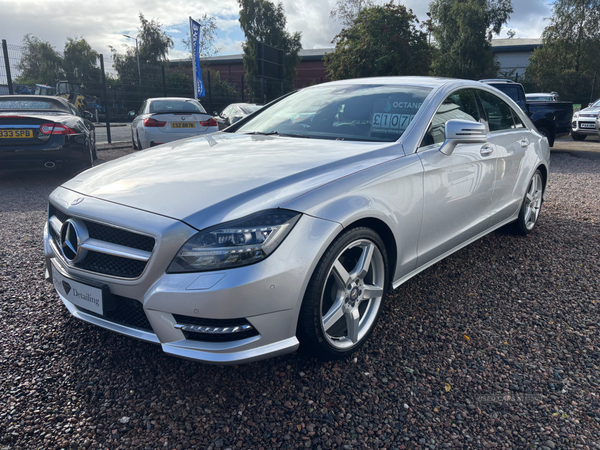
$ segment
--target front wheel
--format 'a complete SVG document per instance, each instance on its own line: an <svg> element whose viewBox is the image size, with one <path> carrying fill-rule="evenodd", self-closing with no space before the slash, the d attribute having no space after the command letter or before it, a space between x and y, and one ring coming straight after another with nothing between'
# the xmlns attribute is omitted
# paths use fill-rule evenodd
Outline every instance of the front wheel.
<svg viewBox="0 0 600 450"><path fill-rule="evenodd" d="M136 139L133 133L133 129L132 132L132 138L133 150L139 150L139 148L136 142Z"/></svg>
<svg viewBox="0 0 600 450"><path fill-rule="evenodd" d="M572 139L576 141L581 141L585 140L587 136L586 135L572 132L571 135Z"/></svg>
<svg viewBox="0 0 600 450"><path fill-rule="evenodd" d="M534 228L537 222L542 204L543 190L544 189L542 176L540 171L536 170L530 182L521 207L518 218L514 224L514 229L517 234L525 235L530 233Z"/></svg>
<svg viewBox="0 0 600 450"><path fill-rule="evenodd" d="M313 354L322 360L334 360L348 356L364 344L374 330L382 307L388 281L389 267L388 257L384 244L379 235L370 229L361 227L349 230L337 237L324 254L311 277L301 308L298 326L298 336L302 345L308 347Z"/></svg>

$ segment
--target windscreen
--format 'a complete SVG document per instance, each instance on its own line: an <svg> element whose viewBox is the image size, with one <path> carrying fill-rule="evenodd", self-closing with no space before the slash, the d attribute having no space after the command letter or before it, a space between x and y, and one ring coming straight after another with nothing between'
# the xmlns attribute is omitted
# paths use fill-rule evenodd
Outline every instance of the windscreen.
<svg viewBox="0 0 600 450"><path fill-rule="evenodd" d="M152 113L168 113L172 112L177 113L185 112L200 113L206 113L203 107L197 102L193 100L155 100L150 103L149 112Z"/></svg>
<svg viewBox="0 0 600 450"><path fill-rule="evenodd" d="M238 129L236 133L255 134L275 134L310 138L391 142L396 140L402 135L432 89L409 86L371 85L342 85L336 84L309 88L288 96L264 111Z"/></svg>

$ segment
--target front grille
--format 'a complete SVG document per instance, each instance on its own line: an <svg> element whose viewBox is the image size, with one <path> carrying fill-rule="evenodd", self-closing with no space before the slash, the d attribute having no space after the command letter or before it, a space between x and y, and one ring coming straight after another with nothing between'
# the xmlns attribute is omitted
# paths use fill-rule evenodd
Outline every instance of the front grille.
<svg viewBox="0 0 600 450"><path fill-rule="evenodd" d="M128 231L89 221L84 221L88 230L90 238L92 238L132 248L152 252L155 244L154 238L138 234Z"/></svg>
<svg viewBox="0 0 600 450"><path fill-rule="evenodd" d="M101 274L123 278L138 278L144 272L147 262L90 250L82 261L71 265L79 269ZM88 220L82 220L86 226L90 238L105 242L151 253L155 245L155 238ZM54 216L63 223L71 217L50 203L49 208L49 218ZM55 245L60 248L60 237L51 225L48 230Z"/></svg>
<svg viewBox="0 0 600 450"><path fill-rule="evenodd" d="M249 330L235 333L225 333L219 334L184 331L183 332L186 339L207 342L230 342L249 338L260 335L255 328ZM248 321L242 318L234 319L208 319L182 315L172 314L178 324L185 325L193 325L215 327L227 327L239 325L251 325Z"/></svg>
<svg viewBox="0 0 600 450"><path fill-rule="evenodd" d="M130 298L114 295L112 296L115 306L112 310L105 312L104 315L95 313L77 306L77 309L87 314L95 316L109 321L115 323L129 327L138 329L149 332L154 332L144 312L142 304L138 301Z"/></svg>
<svg viewBox="0 0 600 450"><path fill-rule="evenodd" d="M137 278L142 274L148 262L144 261L135 260L102 253L89 251L86 257L79 263L73 264L73 266L80 269L107 275L125 278Z"/></svg>

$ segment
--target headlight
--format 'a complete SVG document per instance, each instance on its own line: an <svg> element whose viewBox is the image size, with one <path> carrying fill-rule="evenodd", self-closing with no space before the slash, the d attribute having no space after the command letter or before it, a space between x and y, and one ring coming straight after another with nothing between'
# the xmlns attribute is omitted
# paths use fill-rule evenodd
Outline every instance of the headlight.
<svg viewBox="0 0 600 450"><path fill-rule="evenodd" d="M229 222L201 231L190 238L181 248L167 270L168 273L197 272L227 269L253 264L267 258L279 245L288 234L302 214L293 211L276 209L259 212L241 219Z"/></svg>

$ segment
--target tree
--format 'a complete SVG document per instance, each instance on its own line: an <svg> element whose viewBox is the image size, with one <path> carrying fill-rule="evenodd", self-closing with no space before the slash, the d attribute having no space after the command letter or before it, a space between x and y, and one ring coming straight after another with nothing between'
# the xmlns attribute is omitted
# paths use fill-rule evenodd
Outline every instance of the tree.
<svg viewBox="0 0 600 450"><path fill-rule="evenodd" d="M47 84L50 86L56 86L56 80L62 77L63 73L62 64L63 62L61 57L49 42L41 40L31 34L26 34L23 39L23 45L25 48L17 68L21 72L16 81L23 84Z"/></svg>
<svg viewBox="0 0 600 450"><path fill-rule="evenodd" d="M247 76L248 91L250 99L261 103L265 100L262 97L256 59L258 42L283 50L284 56L284 81L288 89L292 87L296 72L296 68L300 61L298 54L301 48L301 32L289 33L285 28L287 22L281 2L276 5L268 0L237 0L241 8L239 22L247 40L243 45L243 61ZM273 99L282 94L278 83L266 83L265 96L269 99Z"/></svg>
<svg viewBox="0 0 600 450"><path fill-rule="evenodd" d="M216 18L212 16L208 16L206 12L201 18L196 20L200 25L199 38L199 49L200 57L208 57L213 56L219 53L220 49L215 46L216 31L217 29ZM182 42L188 51L192 52L191 45L191 39L182 39Z"/></svg>
<svg viewBox="0 0 600 450"><path fill-rule="evenodd" d="M140 11L139 16L140 24L138 38L139 57L142 74L142 84L146 85L155 83L156 77L156 68L160 65L166 63L169 50L174 46L173 40L168 35L161 24L154 19L148 21ZM119 54L116 49L110 47L113 54L114 65L121 79L128 84L136 84L138 81L138 70L136 48L135 46L125 45L125 54ZM153 67L143 67L145 66L155 66Z"/></svg>
<svg viewBox="0 0 600 450"><path fill-rule="evenodd" d="M417 29L418 20L411 10L407 10L405 6L391 2L383 6L373 6L362 10L349 28L344 28L333 40L336 46L334 51L325 57L328 74L334 80L338 79L394 75L426 75L429 71L431 56L426 33Z"/></svg>
<svg viewBox="0 0 600 450"><path fill-rule="evenodd" d="M335 8L330 13L330 19L339 19L346 28L350 27L363 9L374 6L373 0L337 0Z"/></svg>
<svg viewBox="0 0 600 450"><path fill-rule="evenodd" d="M591 92L594 74L600 72L600 6L600 0L557 0L554 4L552 17L543 34L543 47L536 49L530 59L530 63L526 70L526 79L528 84L537 90L548 91L558 91L562 98L572 100L577 103L587 104L590 99L590 93L593 100L597 98L597 91Z"/></svg>
<svg viewBox="0 0 600 450"><path fill-rule="evenodd" d="M430 5L430 13L432 21L432 30L436 43L437 51L434 56L432 68L434 74L440 76L473 79L487 78L495 76L499 68L492 52L491 43L492 35L499 33L513 11L511 0L434 0Z"/></svg>
<svg viewBox="0 0 600 450"><path fill-rule="evenodd" d="M63 66L68 81L83 83L89 82L98 83L101 81L101 74L97 64L99 58L99 54L91 48L91 47L83 37L79 38L68 38L64 48L63 57Z"/></svg>

